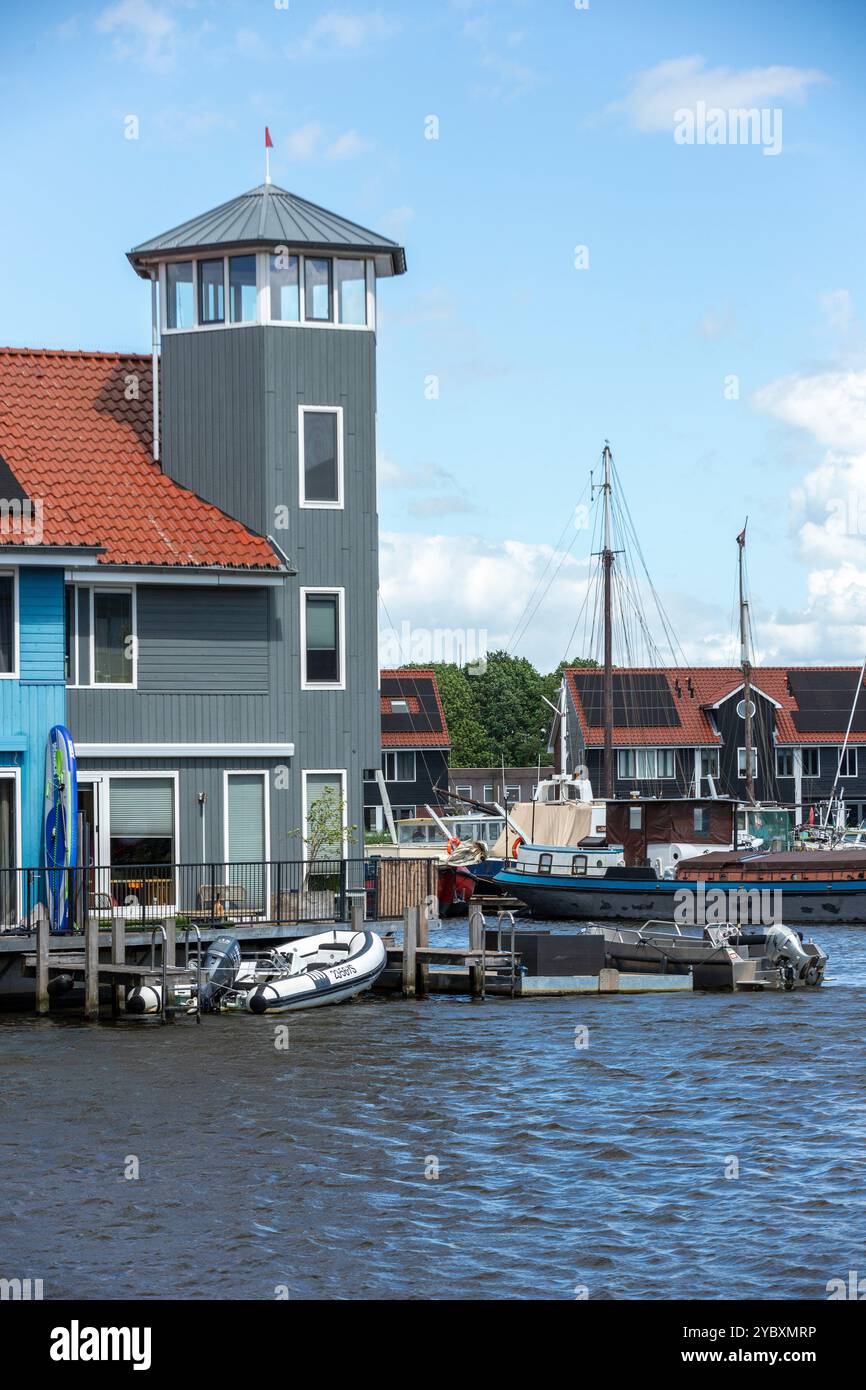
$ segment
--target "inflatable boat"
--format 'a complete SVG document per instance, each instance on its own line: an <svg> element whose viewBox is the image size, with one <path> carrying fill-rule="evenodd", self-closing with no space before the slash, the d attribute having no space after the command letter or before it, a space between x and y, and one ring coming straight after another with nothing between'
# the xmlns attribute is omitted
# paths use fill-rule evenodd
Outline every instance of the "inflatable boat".
<svg viewBox="0 0 866 1390"><path fill-rule="evenodd" d="M217 938L212 942L202 960L199 1007L202 1013L219 1012L223 998L234 986L241 968L242 959L239 944L235 938L225 935ZM126 1012L132 1014L154 1014L162 1012L162 986L145 984L133 989L127 993ZM190 966L190 984L181 983L175 987L176 1007L194 1012L197 977L195 967Z"/></svg>
<svg viewBox="0 0 866 1390"><path fill-rule="evenodd" d="M387 963L387 953L381 938L374 932L336 929L323 934L287 943L255 962L253 978L247 976L244 961L234 987L236 991L244 991L242 1007L255 1014L279 1013L341 1002L372 987Z"/></svg>

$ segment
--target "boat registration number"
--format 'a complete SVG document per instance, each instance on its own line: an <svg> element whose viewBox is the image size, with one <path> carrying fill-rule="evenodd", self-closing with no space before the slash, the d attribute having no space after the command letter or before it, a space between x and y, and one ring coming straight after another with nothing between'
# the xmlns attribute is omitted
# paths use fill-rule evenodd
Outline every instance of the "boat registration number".
<svg viewBox="0 0 866 1390"><path fill-rule="evenodd" d="M348 964L333 968L332 973L335 980L345 979L355 975L357 973L356 968Z"/></svg>

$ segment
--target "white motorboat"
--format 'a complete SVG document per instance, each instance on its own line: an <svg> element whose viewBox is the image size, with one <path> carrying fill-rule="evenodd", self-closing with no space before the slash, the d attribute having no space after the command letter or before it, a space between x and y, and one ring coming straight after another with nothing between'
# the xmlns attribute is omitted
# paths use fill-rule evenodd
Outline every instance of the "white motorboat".
<svg viewBox="0 0 866 1390"><path fill-rule="evenodd" d="M341 1002L372 987L387 964L387 952L381 937L369 930L357 931L335 929L325 933L287 943L253 962L251 975L247 973L247 961L242 963L234 988L241 1007L255 1014L279 1013Z"/></svg>

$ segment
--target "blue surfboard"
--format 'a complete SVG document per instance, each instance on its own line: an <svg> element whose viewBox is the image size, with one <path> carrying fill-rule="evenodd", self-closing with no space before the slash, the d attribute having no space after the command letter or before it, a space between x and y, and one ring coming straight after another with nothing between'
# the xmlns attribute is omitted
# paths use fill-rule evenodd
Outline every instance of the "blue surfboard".
<svg viewBox="0 0 866 1390"><path fill-rule="evenodd" d="M77 866L78 809L77 767L73 740L68 730L61 724L50 729L46 750L44 817L46 879L50 931L57 933L71 932L70 901L74 876L69 871Z"/></svg>

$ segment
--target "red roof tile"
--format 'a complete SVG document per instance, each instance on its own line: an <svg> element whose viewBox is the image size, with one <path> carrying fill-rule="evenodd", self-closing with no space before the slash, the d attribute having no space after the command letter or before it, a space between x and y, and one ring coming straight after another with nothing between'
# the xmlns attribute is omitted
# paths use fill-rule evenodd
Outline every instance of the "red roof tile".
<svg viewBox="0 0 866 1390"><path fill-rule="evenodd" d="M418 722L413 729L406 731L382 731L381 739L382 747L425 748L450 748L450 738L435 671L431 669L413 669L405 670L393 669L380 671L380 681L399 681L399 692L380 697L380 708L382 715L390 716L390 699L395 698L407 698L410 702L410 717L415 716ZM429 714L424 712L419 696L425 693L424 685L435 697L438 716L434 721Z"/></svg>
<svg viewBox="0 0 866 1390"><path fill-rule="evenodd" d="M678 726L657 728L617 725L614 730L614 746L649 746L718 745L721 741L711 722L707 709L736 690L743 683L740 668L704 667L700 668L617 668L617 674L660 674L666 679L680 722ZM822 667L806 666L752 668L752 684L779 706L776 712L776 729L779 745L838 744L844 739L845 727L832 732L808 732L796 729L792 716L800 708L788 688L787 674L794 671L837 670L857 676L860 668L856 666ZM588 727L574 680L575 668L567 671L569 690L585 741L590 746L602 746L603 730L600 726ZM579 668L580 675L603 679L601 670ZM866 744L866 733L851 733L851 743ZM694 696L689 694L689 679L694 690ZM678 680L681 694L675 689Z"/></svg>
<svg viewBox="0 0 866 1390"><path fill-rule="evenodd" d="M237 568L280 568L269 542L169 478L152 459L151 358L137 355L0 348L0 455L28 498L42 505L43 545L103 547L100 563L131 565L214 566ZM0 542L21 541L7 530Z"/></svg>

